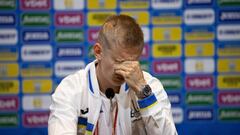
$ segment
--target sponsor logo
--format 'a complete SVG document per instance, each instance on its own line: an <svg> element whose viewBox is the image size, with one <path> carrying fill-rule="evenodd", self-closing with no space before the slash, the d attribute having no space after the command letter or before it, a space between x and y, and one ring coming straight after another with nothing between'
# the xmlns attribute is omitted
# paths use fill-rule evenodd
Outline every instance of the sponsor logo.
<svg viewBox="0 0 240 135"><path fill-rule="evenodd" d="M219 14L219 20L223 22L227 22L240 21L240 10L235 11L237 10L232 10L226 11L228 10L224 11L220 11Z"/></svg>
<svg viewBox="0 0 240 135"><path fill-rule="evenodd" d="M223 41L233 41L240 40L240 25L219 25L217 28L217 36L218 40Z"/></svg>
<svg viewBox="0 0 240 135"><path fill-rule="evenodd" d="M19 73L19 68L17 63L0 63L0 77L18 77Z"/></svg>
<svg viewBox="0 0 240 135"><path fill-rule="evenodd" d="M184 36L185 40L190 41L200 41L213 40L215 37L214 33L216 32L214 31L213 27L209 26L211 27L187 27L185 30Z"/></svg>
<svg viewBox="0 0 240 135"><path fill-rule="evenodd" d="M52 47L49 45L24 45L21 50L21 56L24 61L48 61L52 59Z"/></svg>
<svg viewBox="0 0 240 135"><path fill-rule="evenodd" d="M240 1L238 0L219 0L217 1L219 6L240 6Z"/></svg>
<svg viewBox="0 0 240 135"><path fill-rule="evenodd" d="M126 0L128 1L124 0L120 0L119 2L121 10L122 9L145 9L149 7L149 5L150 5L148 0Z"/></svg>
<svg viewBox="0 0 240 135"><path fill-rule="evenodd" d="M240 60L238 59L218 59L217 64L217 68L218 72L224 73L231 72L240 72Z"/></svg>
<svg viewBox="0 0 240 135"><path fill-rule="evenodd" d="M11 94L18 94L19 92L19 81L17 80L0 80L0 95Z"/></svg>
<svg viewBox="0 0 240 135"><path fill-rule="evenodd" d="M240 76L238 75L220 75L217 77L218 81L217 84L219 89L239 89L240 87Z"/></svg>
<svg viewBox="0 0 240 135"><path fill-rule="evenodd" d="M24 127L47 127L48 123L49 116L49 112L27 112L29 113L24 113L23 116L23 123Z"/></svg>
<svg viewBox="0 0 240 135"><path fill-rule="evenodd" d="M58 29L57 31L56 29L55 36L55 40L58 42L80 42L84 41L84 34L82 30L74 29Z"/></svg>
<svg viewBox="0 0 240 135"><path fill-rule="evenodd" d="M215 52L214 44L210 42L211 43L186 43L185 46L185 56L189 57L202 56L213 56Z"/></svg>
<svg viewBox="0 0 240 135"><path fill-rule="evenodd" d="M238 43L220 43L218 46L217 50L217 54L220 56L240 56L240 47Z"/></svg>
<svg viewBox="0 0 240 135"><path fill-rule="evenodd" d="M98 35L100 28L89 28L88 33L88 42L96 42L98 37Z"/></svg>
<svg viewBox="0 0 240 135"><path fill-rule="evenodd" d="M84 22L83 17L83 13L75 12L67 13L61 12L63 13L56 13L55 16L55 25L58 26L82 26Z"/></svg>
<svg viewBox="0 0 240 135"><path fill-rule="evenodd" d="M142 29L144 36L144 42L149 42L150 38L150 31L148 27L142 27Z"/></svg>
<svg viewBox="0 0 240 135"><path fill-rule="evenodd" d="M169 44L154 44L152 48L153 53L153 57L157 58L176 57L180 57L181 55L182 50L181 46L182 45L177 43L173 44L167 43Z"/></svg>
<svg viewBox="0 0 240 135"><path fill-rule="evenodd" d="M153 34L153 40L156 41L180 41L182 38L182 32L180 27L155 27L154 29L153 27L153 31L152 36Z"/></svg>
<svg viewBox="0 0 240 135"><path fill-rule="evenodd" d="M18 125L18 121L19 119L18 114L14 113L1 113L0 116L0 127L17 127Z"/></svg>
<svg viewBox="0 0 240 135"><path fill-rule="evenodd" d="M185 79L185 84L187 89L200 90L208 90L213 88L214 86L214 80L213 76L187 76Z"/></svg>
<svg viewBox="0 0 240 135"><path fill-rule="evenodd" d="M174 123L179 124L183 122L183 115L184 117L183 113L183 109L178 107L174 107L170 109L172 110L172 115L173 117Z"/></svg>
<svg viewBox="0 0 240 135"><path fill-rule="evenodd" d="M168 93L168 98L172 105L173 104L180 104L181 100L181 95L178 93L173 93L175 94L171 93Z"/></svg>
<svg viewBox="0 0 240 135"><path fill-rule="evenodd" d="M90 59L94 59L95 58L93 49L93 45L90 45L88 48L88 58Z"/></svg>
<svg viewBox="0 0 240 135"><path fill-rule="evenodd" d="M169 90L178 90L182 88L182 84L181 79L179 76L160 76L158 77L157 77L161 82L164 87L164 89Z"/></svg>
<svg viewBox="0 0 240 135"><path fill-rule="evenodd" d="M11 25L15 25L16 23L16 15L12 13L10 13L2 14L1 12L0 17L0 26Z"/></svg>
<svg viewBox="0 0 240 135"><path fill-rule="evenodd" d="M1 96L0 99L0 110L3 111L17 111L19 107L19 100L18 96Z"/></svg>
<svg viewBox="0 0 240 135"><path fill-rule="evenodd" d="M84 8L84 0L53 0L54 4L54 9L59 10L80 10Z"/></svg>
<svg viewBox="0 0 240 135"><path fill-rule="evenodd" d="M49 110L49 107L51 103L51 96L49 95L24 95L22 101L22 106L24 111L42 111Z"/></svg>
<svg viewBox="0 0 240 135"><path fill-rule="evenodd" d="M222 92L218 94L218 104L221 105L235 105L239 106L240 104L240 92Z"/></svg>
<svg viewBox="0 0 240 135"><path fill-rule="evenodd" d="M88 9L106 9L104 10L109 9L115 9L117 5L117 0L106 1L104 0L89 0L91 1L87 1L86 0Z"/></svg>
<svg viewBox="0 0 240 135"><path fill-rule="evenodd" d="M149 61L140 61L140 65L142 70L147 71L149 71L149 64L150 66Z"/></svg>
<svg viewBox="0 0 240 135"><path fill-rule="evenodd" d="M10 47L0 46L0 61L16 61L18 58L18 48L16 47Z"/></svg>
<svg viewBox="0 0 240 135"><path fill-rule="evenodd" d="M50 34L49 30L33 30L35 31L31 30L24 30L23 33L23 41L26 42L39 42L37 43L42 42L49 42L50 40Z"/></svg>
<svg viewBox="0 0 240 135"><path fill-rule="evenodd" d="M182 0L153 0L151 4L154 9L180 9L182 6Z"/></svg>
<svg viewBox="0 0 240 135"><path fill-rule="evenodd" d="M85 62L83 61L57 61L55 64L55 75L58 77L63 77L75 72L79 70L84 68L85 66Z"/></svg>
<svg viewBox="0 0 240 135"><path fill-rule="evenodd" d="M84 53L83 48L84 47L58 47L57 50L57 57L60 58L78 58L82 57Z"/></svg>
<svg viewBox="0 0 240 135"><path fill-rule="evenodd" d="M220 108L218 111L218 118L219 120L228 121L239 121L240 119L240 108Z"/></svg>
<svg viewBox="0 0 240 135"><path fill-rule="evenodd" d="M211 109L188 109L187 112L187 119L190 120L212 120L213 118L213 110Z"/></svg>
<svg viewBox="0 0 240 135"><path fill-rule="evenodd" d="M21 24L24 26L49 26L51 22L50 21L50 14L48 13L24 13L23 15L22 13L21 20Z"/></svg>
<svg viewBox="0 0 240 135"><path fill-rule="evenodd" d="M21 0L20 3L21 9L26 10L46 10L50 8L50 0Z"/></svg>
<svg viewBox="0 0 240 135"><path fill-rule="evenodd" d="M196 58L187 58L185 61L185 71L187 74L202 73L209 73L209 74L214 72L215 67L214 63L214 59L212 58L200 58L202 59Z"/></svg>
<svg viewBox="0 0 240 135"><path fill-rule="evenodd" d="M49 63L22 63L21 68L21 76L24 77L50 77L52 74L52 67L51 63L47 62Z"/></svg>
<svg viewBox="0 0 240 135"><path fill-rule="evenodd" d="M24 94L40 93L51 93L52 91L52 80L48 79L25 79L24 81L23 79L22 87L23 89L22 90Z"/></svg>
<svg viewBox="0 0 240 135"><path fill-rule="evenodd" d="M152 21L151 21L153 25L178 25L182 24L182 18L181 13L176 11L177 12L169 11L166 12L162 11L161 12L154 10L156 11L152 11L151 16L152 14Z"/></svg>
<svg viewBox="0 0 240 135"><path fill-rule="evenodd" d="M16 9L16 4L17 6L16 1L17 0L0 0L0 10L9 10Z"/></svg>
<svg viewBox="0 0 240 135"><path fill-rule="evenodd" d="M16 44L18 41L18 33L16 29L0 29L0 45L16 45Z"/></svg>
<svg viewBox="0 0 240 135"><path fill-rule="evenodd" d="M149 45L147 44L145 44L141 55L141 59L144 59L149 57Z"/></svg>
<svg viewBox="0 0 240 135"><path fill-rule="evenodd" d="M176 74L181 73L181 61L179 60L161 60L159 61L154 61L153 64L153 69L154 67L153 71L157 74Z"/></svg>
<svg viewBox="0 0 240 135"><path fill-rule="evenodd" d="M188 9L184 11L184 20L185 24L190 25L210 25L214 23L215 18L214 14L214 10L212 9Z"/></svg>
<svg viewBox="0 0 240 135"><path fill-rule="evenodd" d="M88 21L88 25L91 26L101 26L103 24L107 17L113 15L117 13L114 12L88 12L87 19Z"/></svg>
<svg viewBox="0 0 240 135"><path fill-rule="evenodd" d="M212 5L212 2L214 1L210 0L187 0L187 2L186 2L188 6L195 5L193 6L197 5L201 6L202 5Z"/></svg>
<svg viewBox="0 0 240 135"><path fill-rule="evenodd" d="M187 93L186 98L186 103L189 105L213 105L214 100L213 93L214 92L189 92L191 93Z"/></svg>
<svg viewBox="0 0 240 135"><path fill-rule="evenodd" d="M148 25L149 24L149 20L150 16L149 17L149 12L145 11L133 11L129 12L123 11L125 12L121 12L121 14L125 14L130 16L134 18L138 23L138 24L143 25Z"/></svg>

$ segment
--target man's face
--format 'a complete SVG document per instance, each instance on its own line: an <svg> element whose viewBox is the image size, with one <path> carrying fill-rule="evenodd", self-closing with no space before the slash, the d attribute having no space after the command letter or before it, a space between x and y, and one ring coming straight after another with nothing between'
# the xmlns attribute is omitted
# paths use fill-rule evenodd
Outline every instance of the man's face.
<svg viewBox="0 0 240 135"><path fill-rule="evenodd" d="M127 48L121 46L115 45L117 46L112 46L110 49L104 48L102 52L101 66L102 77L108 82L105 83L108 83L112 85L113 86L120 86L123 82L124 84L124 78L120 75L115 73L114 69L114 65L116 64L120 64L125 61L138 61L142 51L139 47L135 47Z"/></svg>

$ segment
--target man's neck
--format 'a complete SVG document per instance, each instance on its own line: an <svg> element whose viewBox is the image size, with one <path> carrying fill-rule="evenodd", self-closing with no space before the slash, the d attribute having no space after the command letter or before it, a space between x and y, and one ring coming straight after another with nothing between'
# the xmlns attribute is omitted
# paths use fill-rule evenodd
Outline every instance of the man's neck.
<svg viewBox="0 0 240 135"><path fill-rule="evenodd" d="M105 91L107 88L111 88L115 90L114 91L115 93L119 93L120 87L119 85L118 87L109 85L109 84L105 78L104 78L100 69L100 67L97 63L95 66L97 79L98 80L99 88L101 92L105 93Z"/></svg>

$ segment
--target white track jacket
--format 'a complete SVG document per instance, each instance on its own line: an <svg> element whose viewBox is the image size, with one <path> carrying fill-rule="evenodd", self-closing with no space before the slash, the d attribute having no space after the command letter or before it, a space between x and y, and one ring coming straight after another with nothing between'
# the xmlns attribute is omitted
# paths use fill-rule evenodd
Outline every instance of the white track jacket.
<svg viewBox="0 0 240 135"><path fill-rule="evenodd" d="M85 69L80 70L77 72L64 78L57 88L52 96L52 103L50 107L50 114L48 124L48 135L90 135L94 134L103 135L108 135L108 132L103 132L108 130L104 124L98 124L100 113L104 113L103 107L103 100L102 95L100 92L95 70L95 61L88 64ZM152 89L153 93L152 95L142 100L138 100L133 91L128 87L126 83L122 84L120 91L116 98L117 104L118 106L116 134L119 135L178 135L172 117L171 106L166 93L160 81L146 72L143 72L145 79Z"/></svg>

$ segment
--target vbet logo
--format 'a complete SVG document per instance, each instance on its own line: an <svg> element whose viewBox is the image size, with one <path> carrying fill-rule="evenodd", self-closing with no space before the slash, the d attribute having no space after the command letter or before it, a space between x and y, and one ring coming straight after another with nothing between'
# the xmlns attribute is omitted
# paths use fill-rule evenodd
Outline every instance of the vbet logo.
<svg viewBox="0 0 240 135"><path fill-rule="evenodd" d="M159 74L177 74L181 73L182 67L181 61L178 59L174 60L167 60L153 61L153 69L154 73Z"/></svg>
<svg viewBox="0 0 240 135"><path fill-rule="evenodd" d="M215 19L214 10L212 9L188 9L184 11L184 20L185 24L190 25L210 25L214 23Z"/></svg>
<svg viewBox="0 0 240 135"><path fill-rule="evenodd" d="M50 0L20 0L20 5L21 9L26 10L46 10L50 9Z"/></svg>
<svg viewBox="0 0 240 135"><path fill-rule="evenodd" d="M55 13L55 25L58 26L82 26L84 22L83 16L84 16L82 12L67 12L69 13L62 12L59 12Z"/></svg>
<svg viewBox="0 0 240 135"><path fill-rule="evenodd" d="M87 33L88 37L88 42L93 42L97 41L98 35L100 28L89 28L88 31L88 35Z"/></svg>
<svg viewBox="0 0 240 135"><path fill-rule="evenodd" d="M57 61L55 64L54 71L55 69L55 75L58 77L63 77L75 72L79 70L84 68L85 66L85 62L80 60L76 61Z"/></svg>
<svg viewBox="0 0 240 135"><path fill-rule="evenodd" d="M0 29L0 45L16 45L16 44L18 41L18 33L16 29L8 28L10 29Z"/></svg>
<svg viewBox="0 0 240 135"><path fill-rule="evenodd" d="M240 25L218 25L217 28L217 39L220 41L239 41L240 39Z"/></svg>
<svg viewBox="0 0 240 135"><path fill-rule="evenodd" d="M0 13L0 26L4 26L9 25L14 26L16 23L16 14L12 13Z"/></svg>
<svg viewBox="0 0 240 135"><path fill-rule="evenodd" d="M218 93L218 103L219 105L232 106L239 106L240 104L240 92L239 92L235 91L237 92L222 92Z"/></svg>
<svg viewBox="0 0 240 135"><path fill-rule="evenodd" d="M152 0L151 3L152 7L155 9L180 9L182 6L182 2L183 4L182 0Z"/></svg>
<svg viewBox="0 0 240 135"><path fill-rule="evenodd" d="M17 96L0 96L0 111L17 111L19 107L19 97Z"/></svg>
<svg viewBox="0 0 240 135"><path fill-rule="evenodd" d="M22 117L23 119L23 123L24 127L47 127L48 124L49 112L25 112Z"/></svg>
<svg viewBox="0 0 240 135"><path fill-rule="evenodd" d="M29 42L49 42L50 40L50 31L48 30L24 30L22 33L22 38L23 42L26 42L24 43Z"/></svg>
<svg viewBox="0 0 240 135"><path fill-rule="evenodd" d="M186 76L185 79L185 85L187 89L198 90L208 90L213 89L214 85L214 80L213 76L209 76L211 75L207 76L208 75L203 76L198 76L194 75L196 76Z"/></svg>
<svg viewBox="0 0 240 135"><path fill-rule="evenodd" d="M27 61L48 61L52 59L52 47L49 45L24 45L21 50L21 56L22 60Z"/></svg>

